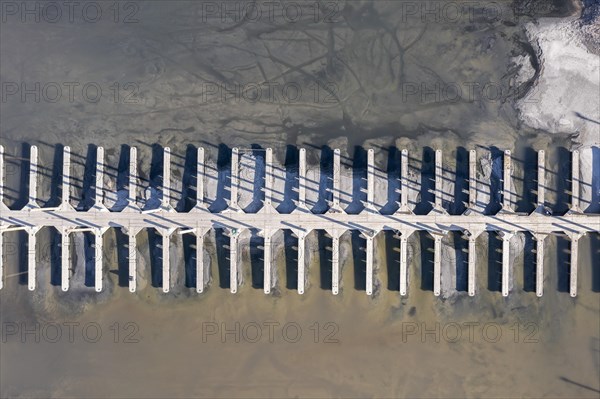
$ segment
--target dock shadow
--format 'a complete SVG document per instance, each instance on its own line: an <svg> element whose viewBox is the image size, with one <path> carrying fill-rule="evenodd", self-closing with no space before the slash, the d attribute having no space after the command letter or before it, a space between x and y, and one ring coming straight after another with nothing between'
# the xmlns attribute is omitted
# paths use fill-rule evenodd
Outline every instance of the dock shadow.
<svg viewBox="0 0 600 399"><path fill-rule="evenodd" d="M162 287L163 282L162 275L163 264L162 249L162 237L155 228L147 228L147 233L148 243L150 252L149 256L150 260L150 274L151 286L155 288Z"/></svg>
<svg viewBox="0 0 600 399"><path fill-rule="evenodd" d="M592 149L592 168L597 168L594 170L592 170L591 195L591 200L590 204L586 207L585 212L588 213L600 213L600 169L600 151L599 147L594 146Z"/></svg>
<svg viewBox="0 0 600 399"><path fill-rule="evenodd" d="M54 147L54 152L52 168L50 171L50 195L44 206L49 207L56 207L61 204L62 196L62 171L64 160L64 146L60 144L56 144ZM44 170L44 167L38 164L38 171ZM38 176L38 188L39 186L39 178L44 176L42 172L38 174L42 176Z"/></svg>
<svg viewBox="0 0 600 399"><path fill-rule="evenodd" d="M196 205L197 193L197 148L192 145L187 145L185 155L182 179L182 189L181 196L176 206L176 210L179 212L188 212Z"/></svg>
<svg viewBox="0 0 600 399"><path fill-rule="evenodd" d="M27 143L23 143L21 146L21 157L19 158L12 159L5 154L5 162L7 162L5 173L9 173L10 165L15 165L16 169L18 164L19 174L19 183L18 188L9 190L6 186L6 181L3 183L5 184L4 191L5 199L14 201L12 205L10 205L10 209L20 209L27 205L29 198L29 169L30 161L29 163L31 145ZM14 192L14 195L10 194Z"/></svg>
<svg viewBox="0 0 600 399"><path fill-rule="evenodd" d="M489 291L498 292L502 291L502 247L503 243L497 232L491 231L487 233L488 235L488 280L487 285Z"/></svg>
<svg viewBox="0 0 600 399"><path fill-rule="evenodd" d="M113 228L115 236L115 241L117 253L117 269L110 272L118 275L118 287L128 287L129 283L129 269L128 258L129 254L128 241L128 236L119 228Z"/></svg>
<svg viewBox="0 0 600 399"><path fill-rule="evenodd" d="M515 194L515 211L520 212L530 213L534 211L538 200L537 195L538 178L537 173L538 154L532 147L526 147L522 152L520 161L522 164L523 175L522 182L522 195Z"/></svg>
<svg viewBox="0 0 600 399"><path fill-rule="evenodd" d="M567 236L562 234L556 234L556 252L557 260L556 264L557 270L557 288L558 292L570 292L570 274L571 268L570 255L571 251L570 249L571 243Z"/></svg>
<svg viewBox="0 0 600 399"><path fill-rule="evenodd" d="M351 245L353 257L354 273L354 290L365 291L366 289L366 254L365 250L366 246L366 239L362 235L359 230L351 230Z"/></svg>
<svg viewBox="0 0 600 399"><path fill-rule="evenodd" d="M283 229L284 241L284 247L286 271L286 289L298 289L298 239L294 236L292 231L288 229Z"/></svg>
<svg viewBox="0 0 600 399"><path fill-rule="evenodd" d="M364 204L367 199L366 188L367 190L367 151L361 146L355 146L352 167L352 187L351 200L345 209L345 212L349 214L358 214L365 208Z"/></svg>
<svg viewBox="0 0 600 399"><path fill-rule="evenodd" d="M263 289L264 287L264 238L259 235L259 230L251 229L250 232L251 233L249 241L249 253L251 269L252 288Z"/></svg>
<svg viewBox="0 0 600 399"><path fill-rule="evenodd" d="M502 207L502 201L501 194L503 187L503 162L504 152L494 146L487 148L490 153L491 157L492 168L489 187L490 189L489 194L490 198L484 209L484 213L488 215L498 213Z"/></svg>
<svg viewBox="0 0 600 399"><path fill-rule="evenodd" d="M569 210L571 198L570 191L571 193L571 186L572 182L571 171L572 160L571 153L566 147L561 146L556 149L554 163L559 166L556 172L556 183L554 201L551 205L552 213L555 215L561 215L565 213Z"/></svg>
<svg viewBox="0 0 600 399"><path fill-rule="evenodd" d="M83 211L87 211L93 207L96 187L96 183L97 175L96 177L97 153L97 146L93 144L89 144L87 147L87 151L85 159L84 171L84 175L82 183L82 187L81 198L77 206L77 208Z"/></svg>
<svg viewBox="0 0 600 399"><path fill-rule="evenodd" d="M184 286L187 288L192 288L196 287L197 280L196 279L197 251L196 252L197 244L197 240L203 237L198 238L193 234L183 234L182 239L184 263ZM204 256L201 252L198 256Z"/></svg>
<svg viewBox="0 0 600 399"><path fill-rule="evenodd" d="M387 274L388 278L387 287L390 291L400 291L400 255L399 250L400 244L400 240L392 230L384 230L385 238L386 258Z"/></svg>
<svg viewBox="0 0 600 399"><path fill-rule="evenodd" d="M449 213L456 215L460 215L464 213L467 208L467 205L469 201L469 196L468 192L469 186L469 152L463 147L461 146L456 149L456 164L454 188L454 193L452 202L450 206Z"/></svg>
<svg viewBox="0 0 600 399"><path fill-rule="evenodd" d="M17 250L19 255L18 274L18 285L28 285L28 234L23 230L19 230L14 232L17 245Z"/></svg>
<svg viewBox="0 0 600 399"><path fill-rule="evenodd" d="M456 276L455 287L456 291L463 292L468 291L468 240L464 238L463 233L458 231L451 232L455 255L455 270Z"/></svg>
<svg viewBox="0 0 600 399"><path fill-rule="evenodd" d="M600 292L600 233L589 233L588 236L590 241L591 259L591 286L593 292Z"/></svg>
<svg viewBox="0 0 600 399"><path fill-rule="evenodd" d="M333 150L328 146L323 146L321 149L319 185L318 192L318 198L311 210L314 213L321 214L326 212L329 208L329 203L332 199L332 192L333 182L332 178L333 172Z"/></svg>
<svg viewBox="0 0 600 399"><path fill-rule="evenodd" d="M299 162L299 150L296 146L290 145L286 145L286 152L284 164L285 173L285 177L283 199L276 209L280 214L289 214L295 209L296 205L295 205L299 198L298 190L293 189L298 187L299 182L298 178Z"/></svg>
<svg viewBox="0 0 600 399"><path fill-rule="evenodd" d="M244 209L245 212L250 213L256 213L263 207L265 196L265 176L266 170L265 149L258 145L252 143L251 147L253 156L255 161L252 187L252 201ZM240 176L240 178L245 180L244 176Z"/></svg>
<svg viewBox="0 0 600 399"><path fill-rule="evenodd" d="M110 210L117 212L123 210L127 205L129 178L130 152L130 145L122 145L120 151L119 160L116 175L116 199L114 204Z"/></svg>
<svg viewBox="0 0 600 399"><path fill-rule="evenodd" d="M332 238L323 230L317 230L316 232L318 245L319 249L320 279L320 285L321 289L328 290L332 290Z"/></svg>
<svg viewBox="0 0 600 399"><path fill-rule="evenodd" d="M226 234L225 228L214 228L215 236L215 245L219 279L219 288L230 288L230 262L229 258L230 238Z"/></svg>
<svg viewBox="0 0 600 399"><path fill-rule="evenodd" d="M84 279L84 285L87 287L95 287L95 256L94 239L94 235L90 232L83 232L84 252L84 266L85 270Z"/></svg>
<svg viewBox="0 0 600 399"><path fill-rule="evenodd" d="M62 278L61 263L62 252L61 243L61 235L57 229L51 226L48 230L48 237L50 245L48 254L50 266L50 284L53 286L60 286ZM27 240L27 235L25 235L25 240Z"/></svg>
<svg viewBox="0 0 600 399"><path fill-rule="evenodd" d="M425 146L422 151L420 185L419 200L414 209L414 213L422 215L429 213L433 208L433 204L435 201L435 195L434 191L435 187L435 152L430 146Z"/></svg>
<svg viewBox="0 0 600 399"><path fill-rule="evenodd" d="M230 192L231 184L231 148L224 144L219 144L218 147L217 162L216 166L217 170L217 187L215 199L209 204L209 211L215 213L225 210L228 206L228 201L231 197L231 190Z"/></svg>
<svg viewBox="0 0 600 399"><path fill-rule="evenodd" d="M400 178L401 154L397 147L391 145L388 149L387 176L387 201L380 211L380 213L390 215L397 211L399 208L398 202L399 198Z"/></svg>
<svg viewBox="0 0 600 399"><path fill-rule="evenodd" d="M525 232L524 235L525 239L524 244L523 273L523 288L525 292L532 292L536 291L537 261L537 244L533 236L530 232Z"/></svg>
<svg viewBox="0 0 600 399"><path fill-rule="evenodd" d="M434 239L427 231L418 231L421 255L421 290L426 291L433 291L434 287Z"/></svg>

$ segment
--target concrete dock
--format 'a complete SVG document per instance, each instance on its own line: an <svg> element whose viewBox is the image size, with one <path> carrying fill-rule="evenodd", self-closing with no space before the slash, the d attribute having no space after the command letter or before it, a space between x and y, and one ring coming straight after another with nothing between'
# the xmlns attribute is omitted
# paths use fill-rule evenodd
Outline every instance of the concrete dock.
<svg viewBox="0 0 600 399"><path fill-rule="evenodd" d="M363 211L358 214L347 214L341 206L341 155L339 149L334 149L331 197L328 211L322 214L311 213L306 204L307 170L305 149L300 149L297 187L298 197L295 211L280 215L273 205L275 179L272 149L265 151L265 176L263 208L257 213L244 213L238 205L239 175L239 148L232 149L230 198L228 208L218 213L209 212L204 199L206 172L204 148L197 151L196 206L189 212L176 212L171 205L171 183L170 179L171 153L169 148L164 148L163 183L160 207L149 211L140 209L137 203L137 149L130 147L127 206L120 212L108 212L104 204L104 150L98 147L93 206L89 211L78 210L70 205L71 186L70 177L70 147L64 147L61 204L56 208L40 208L37 201L38 163L38 149L31 146L29 167L29 196L27 205L21 209L10 209L1 201L0 245L5 231L24 230L28 236L28 289L36 289L36 232L44 226L54 226L61 235L61 290L68 290L70 277L69 241L73 232L91 231L94 235L95 261L95 291L103 290L102 238L108 228L120 228L128 237L129 290L135 293L137 286L137 234L143 229L153 227L162 235L163 292L168 293L172 287L169 259L171 234L194 234L196 238L196 291L201 294L206 286L203 246L204 237L211 229L222 228L229 234L230 291L236 294L240 281L238 250L240 234L250 228L260 231L264 239L264 293L271 294L274 283L273 236L279 230L290 229L298 239L298 294L305 293L306 269L306 238L312 230L325 230L332 239L331 256L331 290L334 295L340 292L341 275L340 264L340 238L348 230L358 230L366 240L365 257L366 282L365 293L372 296L374 289L374 241L379 231L388 230L396 232L400 239L400 295L408 295L409 239L415 231L425 231L432 235L434 242L433 295L442 295L442 269L449 266L442 260L442 240L449 231L463 232L468 240L468 296L476 295L477 239L483 232L497 232L502 240L502 296L508 296L512 288L512 271L510 241L517 232L530 232L536 239L536 295L543 296L544 266L544 239L551 234L564 233L571 238L570 295L577 296L577 269L579 240L584 234L600 231L600 215L583 213L580 207L579 152L573 151L571 208L566 215L550 215L545 212L545 155L542 150L538 155L538 169L537 210L530 214L515 213L513 206L511 151L505 151L501 211L493 216L476 211L477 200L476 151L469 151L469 189L468 210L462 215L450 215L443 207L443 167L441 150L435 151L435 198L432 211L426 215L415 215L409 206L408 195L409 167L407 150L401 150L400 203L398 211L390 215L381 214L375 203L375 166L373 149L367 151L367 199ZM0 200L4 194L4 148L0 146ZM4 286L3 259L0 255L0 289Z"/></svg>

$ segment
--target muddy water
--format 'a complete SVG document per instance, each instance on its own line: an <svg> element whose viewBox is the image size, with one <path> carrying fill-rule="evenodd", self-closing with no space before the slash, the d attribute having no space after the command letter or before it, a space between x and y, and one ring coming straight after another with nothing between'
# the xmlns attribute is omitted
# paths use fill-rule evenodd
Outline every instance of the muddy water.
<svg viewBox="0 0 600 399"><path fill-rule="evenodd" d="M201 296L194 292L187 238L174 238L175 284L180 288L165 296L160 293L155 254L156 233L151 230L139 235L141 281L137 295L129 294L122 261L127 256L126 237L113 229L105 235L105 249L109 280L101 296L86 287L85 253L74 249L77 262L72 289L65 295L57 284L57 232L44 228L39 234L38 291L26 291L22 237L17 233L5 233L6 286L0 293L2 328L0 355L0 394L4 397L409 397L598 397L600 387L599 238L596 233L580 240L579 297L571 299L565 289L568 278L568 242L562 237L547 238L545 295L539 300L532 288L533 241L529 235L519 235L510 242L515 264L512 295L506 299L499 294L499 240L492 234L478 237L477 297L469 298L464 291L464 239L454 234L444 241L444 267L449 270L451 295L436 299L432 293L432 240L425 232L410 237L410 295L401 299L398 292L398 239L386 232L376 236L376 292L372 299L364 293L364 240L349 231L341 238L342 290L337 298L330 294L330 239L320 230L309 236L309 281L305 296L295 293L295 239L289 235L276 249L277 285L274 295L263 295L260 278L260 249L249 247L250 234L242 242L243 284L236 295L229 294L227 275L219 263L228 259L228 239L218 230L206 238L205 262L210 265L212 284ZM95 144L106 147L113 194L125 184L118 178L121 144L138 145L142 186L157 187L154 143L171 146L181 179L189 145L206 146L211 160L226 169L217 145L275 147L280 160L287 144L313 148L309 159L318 169L321 146L338 147L352 160L363 147L379 146L378 167L397 172L385 149L398 146L412 151L411 168L431 176L430 148L444 148L444 164L451 176L464 166L464 147L490 153L498 166L497 148L515 150L516 208L529 212L535 199L532 150L547 149L549 175L547 203L557 214L565 210L568 164L564 158L571 139L519 128L512 102L524 93L511 80L516 72L510 58L531 51L520 29L528 14L516 19L512 5L502 4L499 18L484 4L457 17L442 13L439 2L429 2L429 15L411 2L350 1L315 10L313 3L304 3L304 18L295 23L277 7L272 21L265 10L258 21L221 20L224 2L135 2L103 9L103 19L93 23L83 17L51 23L11 20L2 24L2 82L26 83L28 88L40 82L39 99L18 93L2 101L1 138L9 154L26 157L28 144L38 144L44 173L40 182L40 203L51 205L59 193L51 189L62 164L54 145L69 144L74 152L74 176L83 177ZM23 199L22 171L28 164L13 158L8 176L7 203L16 208ZM426 189L415 192L414 203L419 213L427 212L431 196ZM243 96L236 87L251 89L257 84L263 88L261 100ZM455 213L463 212L459 201L448 199L444 204ZM51 81L63 88L62 98L54 102ZM86 191L83 178L72 195L79 201ZM71 102L67 82L79 82ZM92 84L97 84L104 94L95 102ZM488 211L499 205L491 198Z"/></svg>

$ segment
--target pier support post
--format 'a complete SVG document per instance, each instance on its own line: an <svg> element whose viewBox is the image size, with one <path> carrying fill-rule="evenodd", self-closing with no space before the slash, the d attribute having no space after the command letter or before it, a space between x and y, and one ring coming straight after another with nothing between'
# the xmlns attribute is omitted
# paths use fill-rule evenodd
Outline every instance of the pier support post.
<svg viewBox="0 0 600 399"><path fill-rule="evenodd" d="M447 211L443 208L442 204L443 194L443 155L441 150L435 150L435 189L434 193L435 195L434 206L430 213L431 214L437 213L440 214L447 214Z"/></svg>
<svg viewBox="0 0 600 399"><path fill-rule="evenodd" d="M298 201L297 208L303 210L307 210L306 199L306 175L307 171L306 164L306 151L303 147L299 151L299 160L298 183Z"/></svg>
<svg viewBox="0 0 600 399"><path fill-rule="evenodd" d="M36 234L39 229L38 227L31 227L26 229L28 236L28 244L27 248L28 254L28 289L31 291L35 290L36 286L36 245L37 239Z"/></svg>
<svg viewBox="0 0 600 399"><path fill-rule="evenodd" d="M471 230L466 232L469 240L468 247L468 296L474 296L476 291L476 242L477 238L481 235L482 231L478 230Z"/></svg>
<svg viewBox="0 0 600 399"><path fill-rule="evenodd" d="M94 203L93 208L97 211L107 211L107 210L104 204L104 151L103 147L97 147L96 155L95 176Z"/></svg>
<svg viewBox="0 0 600 399"><path fill-rule="evenodd" d="M363 233L363 234L366 239L366 295L372 295L373 291L373 266L374 248L373 243L376 232L371 231Z"/></svg>
<svg viewBox="0 0 600 399"><path fill-rule="evenodd" d="M265 155L265 197L263 206L261 210L266 213L274 213L275 211L272 204L274 176L273 171L273 157L272 148L267 148Z"/></svg>
<svg viewBox="0 0 600 399"><path fill-rule="evenodd" d="M538 153L537 190L537 207L536 211L541 214L546 214L545 207L545 151L541 149Z"/></svg>
<svg viewBox="0 0 600 399"><path fill-rule="evenodd" d="M128 239L128 254L129 288L129 292L135 292L137 288L137 248L136 237L139 230L130 228L127 229Z"/></svg>
<svg viewBox="0 0 600 399"><path fill-rule="evenodd" d="M4 174L4 148L1 144L0 147L0 210L8 210L8 207L5 205L4 200L4 187L5 183ZM2 286L0 281L0 283L0 289Z"/></svg>
<svg viewBox="0 0 600 399"><path fill-rule="evenodd" d="M374 213L378 213L374 202L374 198L375 190L374 192L375 180L375 173L374 150L370 148L367 153L367 201L365 209L369 212Z"/></svg>
<svg viewBox="0 0 600 399"><path fill-rule="evenodd" d="M501 281L502 289L502 296L506 297L509 293L511 284L510 278L511 274L510 271L512 265L510 263L510 239L513 237L514 233L502 233L501 237L503 241L502 252L502 283Z"/></svg>
<svg viewBox="0 0 600 399"><path fill-rule="evenodd" d="M103 288L103 235L107 229L99 228L93 229L94 235L94 250L95 254L94 258L95 266L95 292L101 292Z"/></svg>
<svg viewBox="0 0 600 399"><path fill-rule="evenodd" d="M38 149L36 145L32 145L30 149L29 177L29 198L27 207L31 209L32 208L39 208L37 201L37 184L38 162Z"/></svg>
<svg viewBox="0 0 600 399"><path fill-rule="evenodd" d="M4 271L3 260L4 262L3 255L3 239L4 235L3 232L4 232L2 228L0 228L0 291L3 287L4 281Z"/></svg>
<svg viewBox="0 0 600 399"><path fill-rule="evenodd" d="M175 229L160 229L158 230L162 237L162 287L163 293L168 293L170 290L171 281L170 264L170 238Z"/></svg>
<svg viewBox="0 0 600 399"><path fill-rule="evenodd" d="M543 294L544 270L544 241L548 234L538 233L533 234L536 241L536 295L540 298Z"/></svg>
<svg viewBox="0 0 600 399"><path fill-rule="evenodd" d="M196 187L196 208L206 208L206 205L204 201L204 190L205 168L205 149L201 147L197 149L197 164Z"/></svg>
<svg viewBox="0 0 600 399"><path fill-rule="evenodd" d="M434 239L434 278L433 289L435 297L441 295L441 279L442 257L442 240L445 235L435 233L431 233Z"/></svg>
<svg viewBox="0 0 600 399"><path fill-rule="evenodd" d="M70 269L69 271L71 261L70 252L70 232L66 229L62 228L60 232L61 236L61 285L62 291L68 291L69 287L70 273Z"/></svg>
<svg viewBox="0 0 600 399"><path fill-rule="evenodd" d="M333 174L332 181L333 179L332 189L332 203L329 212L343 212L340 203L341 176L341 154L339 149L334 149L333 160Z"/></svg>
<svg viewBox="0 0 600 399"><path fill-rule="evenodd" d="M298 239L298 260L297 269L298 267L297 286L298 294L303 294L305 290L305 278L306 269L305 254L305 250L306 232L299 230L295 232Z"/></svg>
<svg viewBox="0 0 600 399"><path fill-rule="evenodd" d="M239 177L239 149L236 147L232 148L231 165L230 191L230 197L229 210L237 212L238 210L238 199Z"/></svg>
<svg viewBox="0 0 600 399"><path fill-rule="evenodd" d="M470 150L469 153L469 202L468 209L472 211L476 209L477 203L477 155L476 150Z"/></svg>
<svg viewBox="0 0 600 399"><path fill-rule="evenodd" d="M164 210L170 212L174 211L170 203L171 183L171 151L170 147L164 147L163 152L163 175L162 194L162 198L161 205Z"/></svg>
<svg viewBox="0 0 600 399"><path fill-rule="evenodd" d="M584 213L580 207L580 155L578 149L571 152L572 158L572 162L571 185L571 206L568 214L579 214Z"/></svg>
<svg viewBox="0 0 600 399"><path fill-rule="evenodd" d="M131 210L131 211L139 209L137 203L137 186L138 182L137 173L137 147L130 147L129 166L128 196L128 205L125 209Z"/></svg>
<svg viewBox="0 0 600 399"><path fill-rule="evenodd" d="M571 241L570 256L570 297L577 297L578 271L578 259L579 243L579 239L584 235L581 233L567 233Z"/></svg>
<svg viewBox="0 0 600 399"><path fill-rule="evenodd" d="M514 211L512 204L512 187L511 181L512 177L512 159L510 150L504 150L503 176L503 200L502 211L504 212L513 213Z"/></svg>
<svg viewBox="0 0 600 399"><path fill-rule="evenodd" d="M400 213L412 213L412 212L408 205L409 189L409 172L408 152L405 148L401 152L401 200L400 207L398 211Z"/></svg>
<svg viewBox="0 0 600 399"><path fill-rule="evenodd" d="M339 242L341 236L344 232L344 230L336 229L326 230L328 234L332 237L332 294L336 296L339 292L340 273L339 250L340 245Z"/></svg>
<svg viewBox="0 0 600 399"><path fill-rule="evenodd" d="M237 293L238 283L238 259L237 252L240 230L234 228L230 230L230 293Z"/></svg>
<svg viewBox="0 0 600 399"><path fill-rule="evenodd" d="M403 296L407 295L408 277L408 240L410 236L415 230L401 230L400 233L400 278L399 276L400 295Z"/></svg>
<svg viewBox="0 0 600 399"><path fill-rule="evenodd" d="M204 276L204 260L203 253L204 241L204 237L206 233L206 230L195 229L196 243L196 289L197 293L202 293L206 284Z"/></svg>
<svg viewBox="0 0 600 399"><path fill-rule="evenodd" d="M62 180L61 201L60 210L71 210L73 209L70 203L70 180L71 158L71 151L69 146L65 146L63 149L63 157Z"/></svg>
<svg viewBox="0 0 600 399"><path fill-rule="evenodd" d="M340 268L339 261L339 242L340 234L335 230L332 240L332 294L337 295L339 291Z"/></svg>
<svg viewBox="0 0 600 399"><path fill-rule="evenodd" d="M264 254L263 258L264 262L263 273L263 285L264 293L268 295L271 291L271 288L273 284L272 267L272 236L273 232L270 230L263 230L264 244Z"/></svg>

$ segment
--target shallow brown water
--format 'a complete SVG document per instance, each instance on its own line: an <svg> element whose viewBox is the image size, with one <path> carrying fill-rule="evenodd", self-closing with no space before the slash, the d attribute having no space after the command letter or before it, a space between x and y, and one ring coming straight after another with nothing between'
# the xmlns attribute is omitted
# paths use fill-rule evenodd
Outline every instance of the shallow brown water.
<svg viewBox="0 0 600 399"><path fill-rule="evenodd" d="M213 284L200 296L191 288L180 288L165 296L151 285L151 257L147 233L139 234L140 265L145 277L137 294L130 294L119 277L118 262L125 248L113 231L104 238L110 282L100 296L83 287L83 269L78 267L76 283L67 295L51 282L51 264L57 260L45 249L38 265L39 289L31 294L22 283L22 254L17 233L5 233L5 287L0 293L0 397L156 397L496 397L598 397L600 393L600 303L598 234L583 238L580 245L578 298L572 299L564 289L568 254L564 239L547 238L545 295L538 299L525 281L532 253L526 237L514 239L526 248L515 257L514 288L507 300L498 292L492 252L485 234L478 239L477 295L472 299L462 291L447 299L435 298L430 288L430 242L425 235L412 235L409 296L401 298L397 290L398 242L378 235L376 256L378 289L372 299L361 288L361 252L354 254L350 232L342 240L342 292L335 298L320 278L328 275L327 251L318 252L317 233L313 232L309 286L303 297L287 287L284 250L277 248L278 285L275 295L265 296L261 288L253 288L249 250L243 252L244 283L236 296L220 286L216 247L213 237L206 239ZM218 145L275 147L280 157L286 144L309 147L339 146L352 158L354 145L410 148L415 169L420 167L423 146L444 148L444 164L454 170L456 147L513 149L523 161L515 162L520 211L532 207L525 166L528 150L549 147L549 201L559 212L565 207L561 177L565 163L561 155L571 144L569 137L554 137L518 127L512 101L521 94L510 82L514 72L510 57L527 52L521 21L505 13L503 19L422 20L420 14L405 19L408 2L340 2L339 23L307 22L292 24L282 20L240 24L202 19L202 2L137 2L136 24L116 24L111 21L43 24L8 21L1 26L2 82L35 83L97 82L105 93L97 103L81 97L53 102L42 92L40 102L16 94L1 103L0 138L10 155L25 156L28 144L38 144L44 173L39 186L42 202L52 197L51 182L56 165L54 145L69 144L76 158L74 176L82 176L89 144L107 148L107 163L117 168L121 144L138 145L144 185L151 179L152 144L170 145L175 156L185 157L186 145L207 146L211 160L218 160ZM305 94L298 102L268 97L257 103L239 98L226 100L207 93L208 87L266 82L299 84ZM433 99L421 93L421 84L431 87L465 87L474 82L501 89L506 98L478 97L447 101L447 92L435 88ZM19 202L21 170L27 165L12 159L6 201L12 206ZM184 284L183 248L178 247L176 260L179 286ZM55 246L47 229L39 233L42 248ZM127 83L133 83L137 102L125 102ZM336 99L330 103L331 92L321 92L322 85L334 83ZM121 3L120 21L132 10ZM387 159L378 152L378 165L384 169ZM445 273L456 264L444 258ZM119 100L110 87L119 82ZM72 195L81 197L81 186Z"/></svg>

